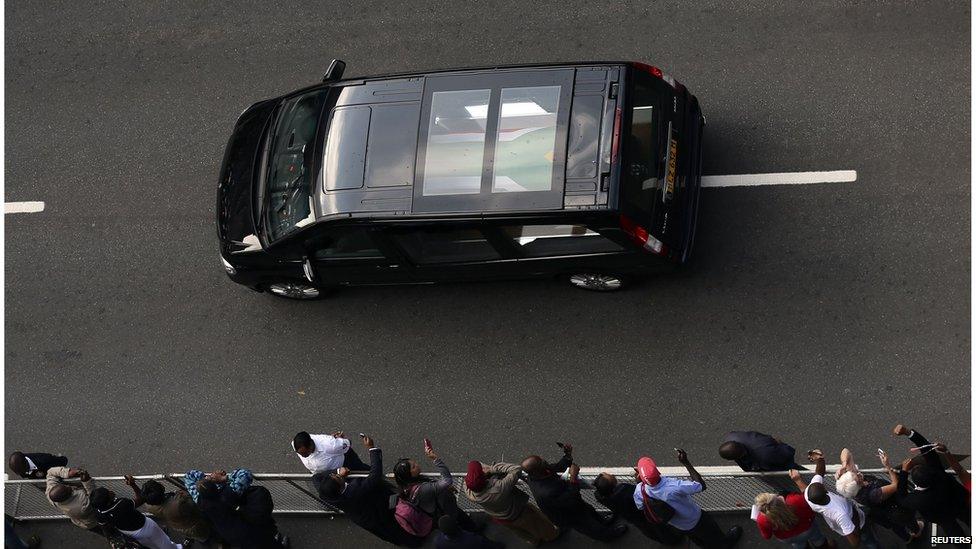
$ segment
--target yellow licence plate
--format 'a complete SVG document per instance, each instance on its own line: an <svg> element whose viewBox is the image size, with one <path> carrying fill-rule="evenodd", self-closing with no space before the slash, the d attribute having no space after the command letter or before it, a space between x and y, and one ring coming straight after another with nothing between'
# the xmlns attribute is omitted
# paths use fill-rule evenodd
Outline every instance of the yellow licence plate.
<svg viewBox="0 0 976 549"><path fill-rule="evenodd" d="M673 137L672 137L669 144L669 148L667 156L667 161L665 183L665 198L668 199L673 195L676 175L677 153L677 140Z"/></svg>

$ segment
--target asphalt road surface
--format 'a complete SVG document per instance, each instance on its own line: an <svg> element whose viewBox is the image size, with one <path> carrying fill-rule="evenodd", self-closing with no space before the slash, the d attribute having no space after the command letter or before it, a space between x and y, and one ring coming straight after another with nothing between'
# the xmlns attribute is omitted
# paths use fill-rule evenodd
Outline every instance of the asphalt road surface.
<svg viewBox="0 0 976 549"><path fill-rule="evenodd" d="M374 3L229 6L146 2L65 4L9 2L6 9L5 201L45 201L43 213L5 215L5 442L7 450L58 451L97 474L244 466L259 471L302 471L288 444L296 430L368 432L393 456L419 455L426 435L456 470L470 458L515 460L534 452L556 453L556 440L573 441L583 465L625 465L647 452L669 465L671 448L682 445L699 464L720 464L715 447L729 429L755 429L775 434L804 451L817 445L835 456L845 444L868 460L876 447L905 451L889 432L895 422L908 423L959 452L970 453L970 7L966 2L874 3L593 3ZM653 62L697 94L708 118L705 174L857 170L857 182L822 185L710 189L703 194L696 258L691 268L615 294L588 293L551 281L349 289L323 302L294 304L229 283L218 260L213 213L218 165L235 117L250 103L318 81L332 56L347 61L347 76L448 67L589 59L632 59Z"/></svg>

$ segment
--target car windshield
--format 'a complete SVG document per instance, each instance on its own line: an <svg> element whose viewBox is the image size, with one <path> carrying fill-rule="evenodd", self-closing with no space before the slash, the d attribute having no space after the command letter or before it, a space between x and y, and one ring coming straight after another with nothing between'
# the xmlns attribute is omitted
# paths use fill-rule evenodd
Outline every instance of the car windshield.
<svg viewBox="0 0 976 549"><path fill-rule="evenodd" d="M267 204L266 220L266 232L269 241L275 241L298 228L311 223L314 219L311 195L313 178L311 172L312 149L327 91L319 90L287 100L282 104L276 122L269 152L265 199Z"/></svg>

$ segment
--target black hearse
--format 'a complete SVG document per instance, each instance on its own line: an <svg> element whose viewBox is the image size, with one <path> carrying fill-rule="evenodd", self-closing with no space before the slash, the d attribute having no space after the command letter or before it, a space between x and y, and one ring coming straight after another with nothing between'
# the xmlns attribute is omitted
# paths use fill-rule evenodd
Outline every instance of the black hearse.
<svg viewBox="0 0 976 549"><path fill-rule="evenodd" d="M630 277L687 261L694 240L700 185L702 133L705 121L696 97L658 68L640 63L614 62L500 67L343 79L343 62L335 60L320 84L255 104L240 116L226 149L218 189L217 222L222 263L232 281L287 298L316 299L337 285L411 283L562 275L579 288L604 291L620 289Z"/></svg>

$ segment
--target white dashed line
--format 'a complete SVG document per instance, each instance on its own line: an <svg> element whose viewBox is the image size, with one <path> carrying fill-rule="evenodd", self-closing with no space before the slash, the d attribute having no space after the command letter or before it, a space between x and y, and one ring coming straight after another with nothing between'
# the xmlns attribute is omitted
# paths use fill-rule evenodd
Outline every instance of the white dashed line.
<svg viewBox="0 0 976 549"><path fill-rule="evenodd" d="M856 181L858 173L854 170L840 170L836 171L800 172L701 176L702 187L710 188L721 187L780 185L793 185L850 182ZM45 204L41 201L28 201L24 202L5 202L4 214L23 213L36 213L44 210Z"/></svg>
<svg viewBox="0 0 976 549"><path fill-rule="evenodd" d="M701 181L702 187L723 187L746 186L819 184L824 183L833 183L854 182L857 178L857 172L853 170L839 170L837 171L803 172L773 173L702 176Z"/></svg>
<svg viewBox="0 0 976 549"><path fill-rule="evenodd" d="M4 214L23 213L34 213L43 211L45 206L44 202L40 201L29 201L25 202L5 202Z"/></svg>

